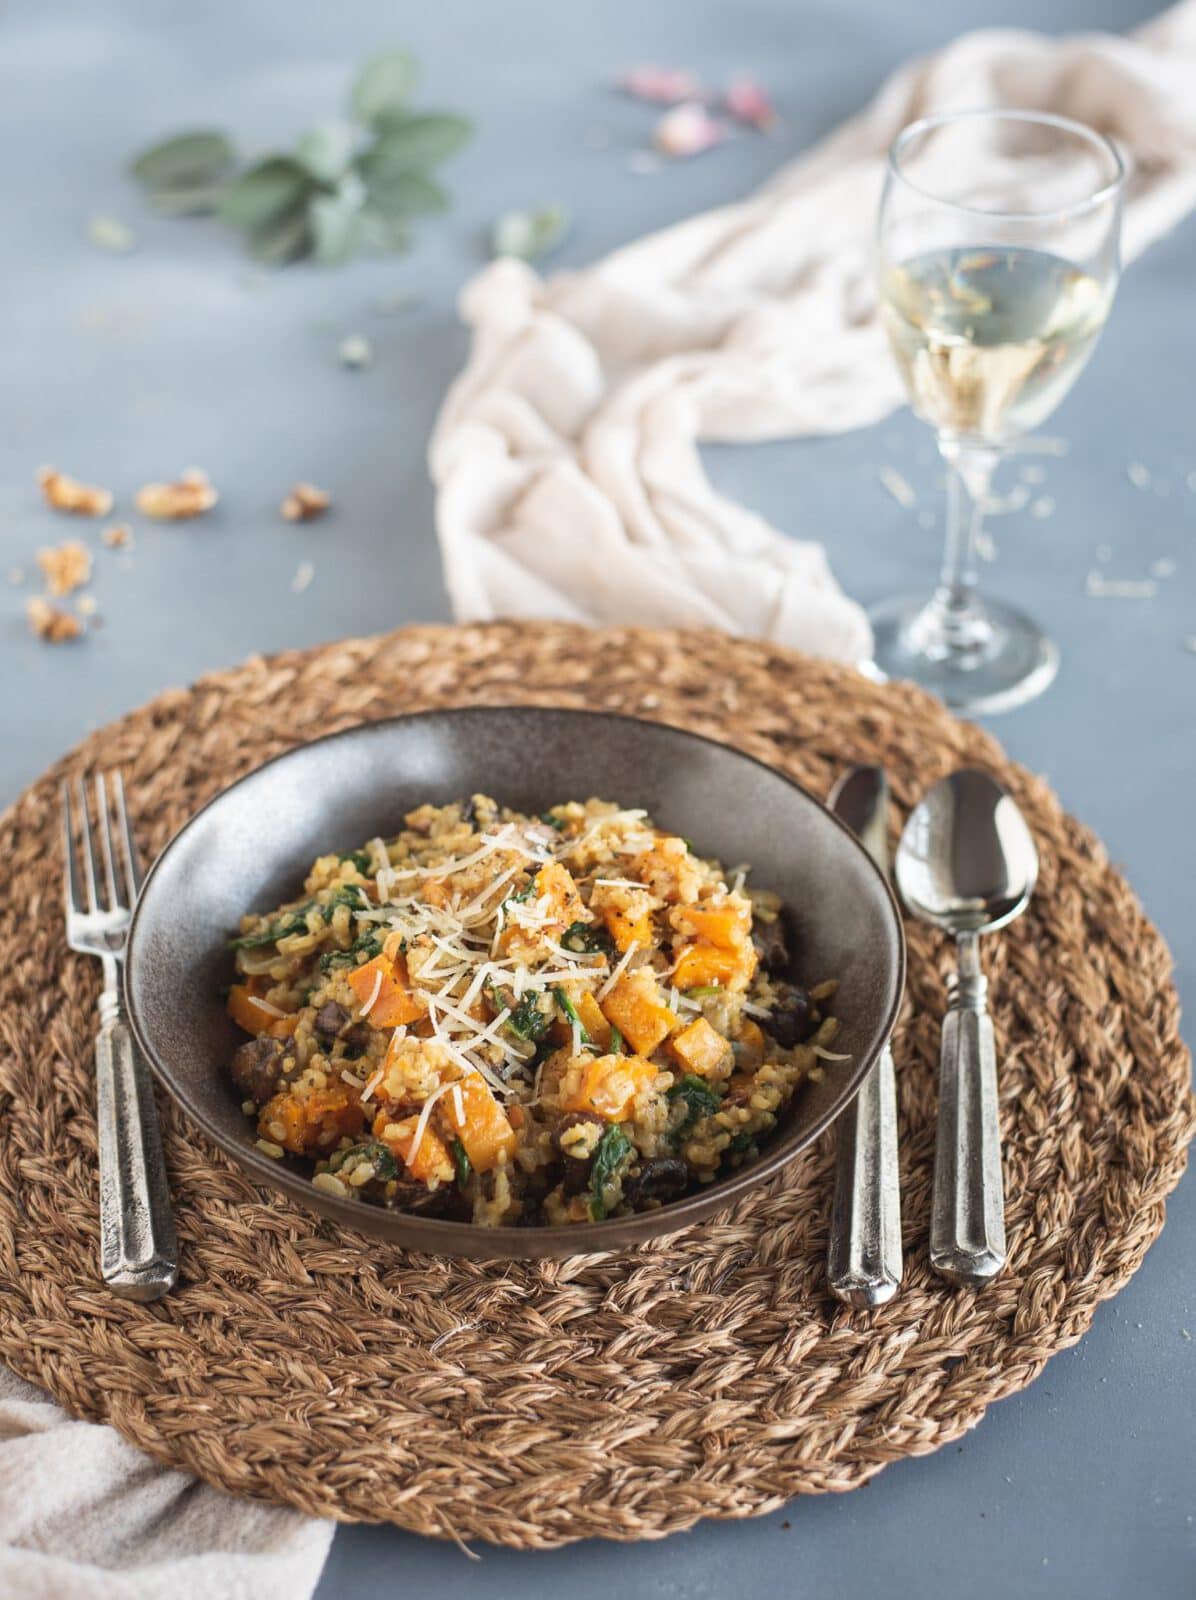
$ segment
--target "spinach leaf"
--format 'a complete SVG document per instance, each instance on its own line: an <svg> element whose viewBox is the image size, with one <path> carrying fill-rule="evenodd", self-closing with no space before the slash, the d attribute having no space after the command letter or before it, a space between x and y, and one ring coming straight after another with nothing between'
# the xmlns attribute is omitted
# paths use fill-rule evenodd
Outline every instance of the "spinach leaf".
<svg viewBox="0 0 1196 1600"><path fill-rule="evenodd" d="M599 1221L606 1216L605 1190L616 1177L620 1168L632 1151L631 1142L619 1124L610 1124L605 1129L595 1150L592 1162L590 1184L591 1198L589 1208L592 1220Z"/></svg>
<svg viewBox="0 0 1196 1600"><path fill-rule="evenodd" d="M688 999L701 999L715 996L723 992L721 984L713 984L694 987L683 991Z"/></svg>
<svg viewBox="0 0 1196 1600"><path fill-rule="evenodd" d="M609 1054L616 1055L623 1053L623 1046L624 1042L622 1033L612 1022L610 1030Z"/></svg>
<svg viewBox="0 0 1196 1600"><path fill-rule="evenodd" d="M451 1143L451 1151L456 1169L456 1175L458 1187L464 1189L472 1173L472 1166L468 1155L462 1142L459 1137L454 1137Z"/></svg>
<svg viewBox="0 0 1196 1600"><path fill-rule="evenodd" d="M321 908L326 922L329 920L329 915L333 909L344 904L358 911L369 909L370 901L361 885L340 885L334 892L328 902Z"/></svg>
<svg viewBox="0 0 1196 1600"><path fill-rule="evenodd" d="M329 1165L332 1171L339 1171L351 1155L365 1156L373 1165L375 1179L386 1181L399 1177L399 1169L396 1159L387 1146L377 1141L367 1140L335 1153L331 1158Z"/></svg>
<svg viewBox="0 0 1196 1600"><path fill-rule="evenodd" d="M519 1037L527 1040L538 1041L543 1038L552 1020L551 1016L538 1008L538 994L532 991L516 1005L511 1008L511 1014L506 1020L506 1026Z"/></svg>
<svg viewBox="0 0 1196 1600"><path fill-rule="evenodd" d="M704 1117L712 1114L718 1110L721 1103L720 1098L705 1080L694 1074L686 1074L667 1091L668 1098L683 1101L687 1109L686 1118L675 1132L675 1139L680 1140Z"/></svg>
<svg viewBox="0 0 1196 1600"><path fill-rule="evenodd" d="M568 826L567 819L555 816L549 811L545 811L540 814L540 821L558 831L562 831Z"/></svg>
<svg viewBox="0 0 1196 1600"><path fill-rule="evenodd" d="M329 951L321 956L318 964L321 972L328 973L343 968L352 968L360 965L380 954L383 948L383 936L376 932L368 931L358 935L350 949Z"/></svg>
<svg viewBox="0 0 1196 1600"><path fill-rule="evenodd" d="M741 1154L747 1151L752 1145L754 1137L751 1133L744 1131L735 1136L728 1147L727 1154Z"/></svg>
<svg viewBox="0 0 1196 1600"><path fill-rule="evenodd" d="M339 858L342 863L351 863L362 875L369 875L372 864L371 857L367 851L355 851L341 854Z"/></svg>
<svg viewBox="0 0 1196 1600"><path fill-rule="evenodd" d="M565 991L557 986L554 990L555 999L567 1022L572 1026L576 1026L580 1031L580 1041L585 1045L593 1042L579 1015L575 1006Z"/></svg>
<svg viewBox="0 0 1196 1600"><path fill-rule="evenodd" d="M536 874L534 872L526 884L519 890L507 896L503 904L516 903L525 903L534 897L535 891Z"/></svg>
<svg viewBox="0 0 1196 1600"><path fill-rule="evenodd" d="M613 943L608 932L599 925L577 921L569 926L561 937L561 944L564 949L576 954L602 953L609 954L613 948Z"/></svg>
<svg viewBox="0 0 1196 1600"><path fill-rule="evenodd" d="M307 931L306 915L315 907L315 899L310 899L282 915L278 919L256 934L244 935L229 941L229 949L252 949L274 944L280 939Z"/></svg>

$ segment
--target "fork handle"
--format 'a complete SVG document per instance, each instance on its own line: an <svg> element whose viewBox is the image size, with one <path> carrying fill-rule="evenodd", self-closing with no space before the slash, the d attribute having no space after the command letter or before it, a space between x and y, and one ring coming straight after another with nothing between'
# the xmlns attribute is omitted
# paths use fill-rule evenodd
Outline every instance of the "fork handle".
<svg viewBox="0 0 1196 1600"><path fill-rule="evenodd" d="M898 1292L903 1272L895 1078L892 1054L887 1043L854 1099L839 1117L836 1171L828 1260L828 1282L833 1293L845 1303L859 1307L875 1307L888 1302Z"/></svg>
<svg viewBox="0 0 1196 1600"><path fill-rule="evenodd" d="M140 1302L158 1299L174 1285L177 1277L177 1243L160 1134L149 1071L114 996L105 994L100 1001L101 1025L96 1041L100 1197L101 1273L105 1284L117 1295Z"/></svg>
<svg viewBox="0 0 1196 1600"><path fill-rule="evenodd" d="M959 970L949 985L949 1003L942 1030L939 1085L939 1101L930 1234L931 1266L951 1283L980 1287L995 1277L1006 1262L1006 1241L996 1058L993 1029L987 1006L987 981L980 967L976 935L964 935L958 940Z"/></svg>

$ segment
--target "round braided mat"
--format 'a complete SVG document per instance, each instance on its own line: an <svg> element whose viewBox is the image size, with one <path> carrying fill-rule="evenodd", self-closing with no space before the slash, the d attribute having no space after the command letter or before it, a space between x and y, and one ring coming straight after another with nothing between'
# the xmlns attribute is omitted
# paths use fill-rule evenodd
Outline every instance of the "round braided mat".
<svg viewBox="0 0 1196 1600"><path fill-rule="evenodd" d="M852 1489L895 1458L934 1450L977 1422L988 1403L1030 1383L1050 1355L1080 1338L1099 1303L1125 1284L1159 1230L1195 1124L1167 949L1095 839L988 737L910 686L875 687L849 671L711 633L589 632L561 624L422 629L254 661L166 695L84 742L0 820L8 889L0 915L0 1359L51 1390L73 1414L107 1420L150 1455L229 1489L342 1519L388 1520L424 1533L543 1548L587 1536L656 1537L699 1519L762 1514L796 1493ZM515 701L610 708L678 723L739 746L824 793L847 762L883 761L902 813L931 781L962 762L998 770L1024 808L1043 855L1039 889L1027 916L985 946L1000 1052L1010 1256L1005 1274L982 1293L950 1289L929 1273L926 1250L938 1033L950 953L939 936L911 924L907 1016L897 1034L907 1272L903 1294L880 1312L849 1311L828 1297L824 1278L833 1142L825 1139L772 1184L714 1221L616 1256L500 1265L418 1256L348 1233L253 1188L168 1105L162 1112L183 1259L178 1291L149 1307L111 1299L97 1280L97 1195L91 1052L99 966L65 949L58 893L56 785L63 774L102 764L125 768L145 850L154 852L207 797L292 742L372 717L451 704Z"/></svg>

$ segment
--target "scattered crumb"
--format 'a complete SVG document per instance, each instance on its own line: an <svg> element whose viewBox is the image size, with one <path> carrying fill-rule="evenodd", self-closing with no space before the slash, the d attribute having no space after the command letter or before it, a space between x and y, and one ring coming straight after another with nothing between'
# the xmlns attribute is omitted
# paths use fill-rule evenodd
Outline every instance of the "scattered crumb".
<svg viewBox="0 0 1196 1600"><path fill-rule="evenodd" d="M1153 579L1133 580L1118 580L1106 579L1100 572L1090 571L1087 577L1085 587L1088 597L1100 598L1149 599L1156 597L1158 590L1158 584Z"/></svg>
<svg viewBox="0 0 1196 1600"><path fill-rule="evenodd" d="M338 347L338 358L343 366L352 370L361 370L370 367L373 362L374 353L372 343L362 335L351 335L342 339Z"/></svg>
<svg viewBox="0 0 1196 1600"><path fill-rule="evenodd" d="M76 608L79 614L87 617L94 616L98 609L98 604L94 596L90 594L85 594L80 596L76 604Z"/></svg>
<svg viewBox="0 0 1196 1600"><path fill-rule="evenodd" d="M77 639L83 633L83 625L79 618L52 606L43 597L31 597L26 606L26 615L30 629L38 637L52 645Z"/></svg>
<svg viewBox="0 0 1196 1600"><path fill-rule="evenodd" d="M87 235L90 242L97 247L118 254L126 254L133 250L136 243L136 238L133 232L127 225L115 218L104 215L95 215L88 222Z"/></svg>
<svg viewBox="0 0 1196 1600"><path fill-rule="evenodd" d="M1030 515L1039 520L1044 520L1054 514L1056 503L1052 496L1041 496L1034 500L1030 507Z"/></svg>
<svg viewBox="0 0 1196 1600"><path fill-rule="evenodd" d="M91 578L92 556L87 547L78 540L68 540L57 546L44 547L38 551L36 561L45 578L49 594L54 597L62 597L85 585Z"/></svg>
<svg viewBox="0 0 1196 1600"><path fill-rule="evenodd" d="M280 512L284 519L294 522L309 521L322 517L332 503L330 494L308 483L299 482L289 492L281 503Z"/></svg>
<svg viewBox="0 0 1196 1600"><path fill-rule="evenodd" d="M1029 463L1020 470L1019 476L1022 482L1028 485L1040 485L1046 480L1046 470L1039 463Z"/></svg>
<svg viewBox="0 0 1196 1600"><path fill-rule="evenodd" d="M1152 562L1148 570L1151 577L1160 580L1164 580L1173 576L1178 569L1176 562L1169 558L1160 558Z"/></svg>
<svg viewBox="0 0 1196 1600"><path fill-rule="evenodd" d="M8 569L8 582L14 586L21 586L26 580L27 574L24 568L17 566L13 566Z"/></svg>
<svg viewBox="0 0 1196 1600"><path fill-rule="evenodd" d="M39 469L37 477L45 502L54 509L77 515L104 516L111 511L114 501L112 492L104 488L81 483L47 466Z"/></svg>
<svg viewBox="0 0 1196 1600"><path fill-rule="evenodd" d="M309 587L315 576L315 567L311 561L303 561L299 565L291 581L291 588L294 593L298 594L303 592Z"/></svg>
<svg viewBox="0 0 1196 1600"><path fill-rule="evenodd" d="M1182 1338L1186 1341L1192 1341L1192 1333L1185 1327L1180 1330Z"/></svg>
<svg viewBox="0 0 1196 1600"><path fill-rule="evenodd" d="M149 517L161 520L187 520L203 515L217 504L218 494L205 473L198 468L188 468L174 483L152 483L139 490L135 498L136 508Z"/></svg>
<svg viewBox="0 0 1196 1600"><path fill-rule="evenodd" d="M635 175L642 176L656 175L661 169L662 163L659 157L649 150L635 150L628 155L626 164L628 171Z"/></svg>
<svg viewBox="0 0 1196 1600"><path fill-rule="evenodd" d="M132 546L132 529L128 523L112 524L103 530L101 536L102 542L107 548L114 549L126 548Z"/></svg>
<svg viewBox="0 0 1196 1600"><path fill-rule="evenodd" d="M1113 553L1111 545L1104 543L1097 546L1096 553L1096 560L1101 563L1107 563L1112 559Z"/></svg>
<svg viewBox="0 0 1196 1600"><path fill-rule="evenodd" d="M913 509L917 503L917 494L913 487L903 475L890 465L884 465L879 470L878 476L882 485L897 503L907 510Z"/></svg>
<svg viewBox="0 0 1196 1600"><path fill-rule="evenodd" d="M1136 489L1144 491L1150 488L1152 481L1152 477L1148 468L1140 462L1135 461L1128 464L1126 471L1127 476L1130 482Z"/></svg>

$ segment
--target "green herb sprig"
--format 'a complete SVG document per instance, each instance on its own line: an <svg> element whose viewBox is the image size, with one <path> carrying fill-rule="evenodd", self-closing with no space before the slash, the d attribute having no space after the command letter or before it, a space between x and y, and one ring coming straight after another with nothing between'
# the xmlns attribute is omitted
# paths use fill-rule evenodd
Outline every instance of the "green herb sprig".
<svg viewBox="0 0 1196 1600"><path fill-rule="evenodd" d="M230 136L212 129L180 133L141 152L130 167L155 210L170 216L212 215L244 235L250 252L263 263L275 266L310 255L324 265L337 266L359 255L403 250L409 245L412 220L449 209L450 197L433 173L467 144L474 132L469 119L451 112L413 110L411 102L418 78L417 63L407 51L397 50L374 57L358 75L351 94L352 120L321 121L301 136L292 151L269 153L245 167Z"/></svg>

